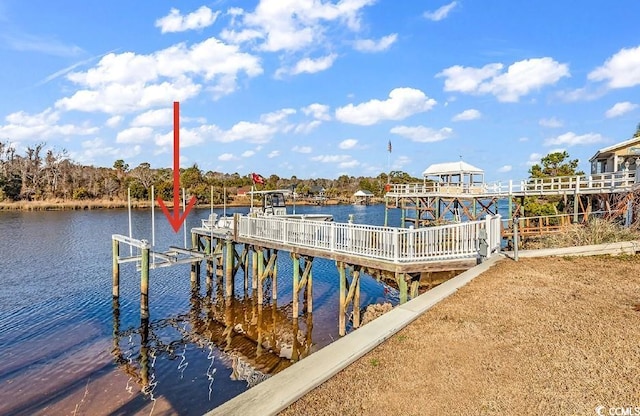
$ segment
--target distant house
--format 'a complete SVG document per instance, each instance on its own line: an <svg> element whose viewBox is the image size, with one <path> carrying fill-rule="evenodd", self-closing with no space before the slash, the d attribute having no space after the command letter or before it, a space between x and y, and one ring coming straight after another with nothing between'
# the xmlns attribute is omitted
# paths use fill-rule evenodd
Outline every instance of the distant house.
<svg viewBox="0 0 640 416"><path fill-rule="evenodd" d="M355 204L358 205L369 205L371 199L374 195L373 193L367 190L360 190L353 194L355 198Z"/></svg>
<svg viewBox="0 0 640 416"><path fill-rule="evenodd" d="M237 189L237 196L241 196L244 197L248 196L248 192L252 191L250 187L240 187L238 188Z"/></svg>
<svg viewBox="0 0 640 416"><path fill-rule="evenodd" d="M636 170L640 163L640 135L631 139L599 150L590 158L591 166L591 174L609 173L630 170Z"/></svg>
<svg viewBox="0 0 640 416"><path fill-rule="evenodd" d="M324 197L325 195L325 188L321 186L315 185L314 185L309 188L309 194L313 196L320 197Z"/></svg>
<svg viewBox="0 0 640 416"><path fill-rule="evenodd" d="M439 192L447 192L456 193L460 192L467 193L474 193L481 192L484 184L484 172L485 171L461 160L460 161L434 164L428 167L423 173L424 180L426 185L427 179L433 180Z"/></svg>

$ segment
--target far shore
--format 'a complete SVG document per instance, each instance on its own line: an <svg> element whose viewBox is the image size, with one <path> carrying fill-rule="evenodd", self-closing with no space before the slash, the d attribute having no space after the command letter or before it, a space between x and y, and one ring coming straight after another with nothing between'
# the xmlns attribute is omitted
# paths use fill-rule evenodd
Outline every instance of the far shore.
<svg viewBox="0 0 640 416"><path fill-rule="evenodd" d="M124 209L128 207L127 200L113 199L114 200L103 199L99 200L55 200L33 201L0 202L0 211L47 211L72 210L113 209ZM320 204L313 200L296 200L294 205L337 205L352 204L353 201L346 199L336 199L332 198L324 201ZM148 209L152 206L150 200L131 200L131 207L134 209ZM243 198L240 200L231 202L225 205L227 208L232 207L248 207L252 204L248 198ZM211 208L210 204L199 204L195 207L202 208ZM220 209L224 208L223 204L214 204L213 208ZM172 201L164 201L169 208L173 206ZM382 201L374 200L372 204L379 203ZM293 206L293 202L289 201L288 204ZM157 202L154 206L158 207Z"/></svg>

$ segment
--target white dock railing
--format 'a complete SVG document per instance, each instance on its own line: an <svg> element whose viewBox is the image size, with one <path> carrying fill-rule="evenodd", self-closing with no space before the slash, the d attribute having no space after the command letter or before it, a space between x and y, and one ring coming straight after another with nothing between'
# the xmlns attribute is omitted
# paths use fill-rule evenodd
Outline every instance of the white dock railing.
<svg viewBox="0 0 640 416"><path fill-rule="evenodd" d="M569 193L591 190L603 190L607 191L618 190L628 190L640 182L640 175L635 171L624 171L619 172L581 176L569 176L546 178L534 178L517 181L499 182L476 184L443 184L436 182L432 182L408 184L393 184L389 192L394 195L411 194L426 194L430 193L445 194L484 194L507 195L515 193L522 194L546 194Z"/></svg>
<svg viewBox="0 0 640 416"><path fill-rule="evenodd" d="M501 236L500 231L501 215L489 216L484 220L415 229L409 229L346 223L326 222L279 218L275 217L260 217L238 216L238 237L308 248L324 251L402 263L419 262L438 260L479 257L482 240L486 235L487 257L500 249ZM480 230L487 230L485 234Z"/></svg>

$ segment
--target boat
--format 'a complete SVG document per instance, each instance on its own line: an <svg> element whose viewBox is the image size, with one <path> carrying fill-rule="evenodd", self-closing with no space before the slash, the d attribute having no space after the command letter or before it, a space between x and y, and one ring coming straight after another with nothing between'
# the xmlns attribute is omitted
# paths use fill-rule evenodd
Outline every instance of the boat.
<svg viewBox="0 0 640 416"><path fill-rule="evenodd" d="M265 190L261 191L250 191L251 199L252 203L248 216L267 217L272 216L280 218L311 221L333 221L333 215L329 214L315 213L295 213L295 205L294 208L294 213L289 213L286 203L285 192L290 192L287 190ZM211 213L208 218L202 220L202 227L207 229L218 228L233 229L233 216L224 216L219 217L216 213ZM262 201L260 206L253 206L253 195L258 195L262 196Z"/></svg>

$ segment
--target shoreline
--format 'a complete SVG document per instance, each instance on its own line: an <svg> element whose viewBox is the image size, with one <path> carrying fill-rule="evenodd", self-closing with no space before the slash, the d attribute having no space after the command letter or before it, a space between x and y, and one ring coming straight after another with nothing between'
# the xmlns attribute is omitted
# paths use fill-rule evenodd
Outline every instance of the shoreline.
<svg viewBox="0 0 640 416"><path fill-rule="evenodd" d="M59 211L82 210L105 209L126 209L128 206L127 201L119 200L67 200L65 201L53 200L51 201L30 201L0 202L0 211ZM352 205L351 201L345 201L334 199L329 199L323 204L318 204L312 201L297 200L295 205L302 206L316 206ZM131 202L132 209L149 209L151 206L151 202L147 200L144 201L136 200ZM251 207L250 201L227 203L226 208L243 207ZM197 204L194 208L210 208L212 205L204 204ZM219 209L224 209L224 204L214 204L212 208ZM165 204L169 208L173 207L173 203L169 201ZM369 205L373 205L384 202L374 201ZM158 208L158 203L154 205Z"/></svg>

